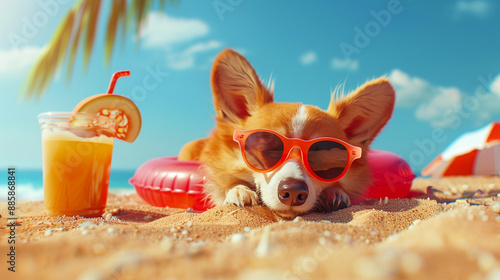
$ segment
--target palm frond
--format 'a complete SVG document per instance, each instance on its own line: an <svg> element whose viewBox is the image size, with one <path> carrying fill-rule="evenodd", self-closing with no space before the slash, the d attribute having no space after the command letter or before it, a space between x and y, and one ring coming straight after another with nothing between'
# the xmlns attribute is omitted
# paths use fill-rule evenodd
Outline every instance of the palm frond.
<svg viewBox="0 0 500 280"><path fill-rule="evenodd" d="M78 48L82 32L88 20L88 14L84 13L84 9L83 8L79 8L76 15L76 20L78 24L76 27L76 30L73 31L74 35L70 52L68 60L68 65L66 75L66 83L69 84L73 71L74 67L74 63Z"/></svg>
<svg viewBox="0 0 500 280"><path fill-rule="evenodd" d="M150 0L133 0L132 3L133 8L131 11L131 19L132 17L136 24L136 36L138 36L140 32L140 28L142 23L145 16L146 11L149 11L154 1Z"/></svg>
<svg viewBox="0 0 500 280"><path fill-rule="evenodd" d="M39 98L45 92L56 73L63 67L65 59L67 59L66 83L70 82L75 62L79 48L83 46L83 68L87 71L97 33L100 14L105 1L103 0L79 0L73 7L61 22L49 43L31 69L20 91L20 97L23 99L29 99L35 97ZM153 7L154 0L131 0L131 6L127 5L127 0L114 0L112 2L105 35L105 44L104 48L105 62L105 66L109 66L119 28L122 30L122 39L124 39L128 30L129 22L135 22L135 32L138 37L140 30L141 24ZM157 0L159 3L159 7L163 10L167 1L165 0ZM168 1L172 3L178 2L175 0Z"/></svg>
<svg viewBox="0 0 500 280"><path fill-rule="evenodd" d="M85 1L84 9L84 13L88 13L88 20L86 32L85 36L84 57L84 69L87 69L90 58L90 55L92 51L96 33L98 23L101 1L93 0Z"/></svg>
<svg viewBox="0 0 500 280"><path fill-rule="evenodd" d="M110 16L109 16L106 33L105 50L105 65L109 66L110 61L112 52L115 42L117 31L121 26L122 32L122 38L124 38L127 26L126 13L127 8L127 4L126 0L116 0L112 2L112 7Z"/></svg>
<svg viewBox="0 0 500 280"><path fill-rule="evenodd" d="M53 77L58 67L62 64L64 56L59 54L66 52L71 36L71 29L65 28L65 26L73 26L76 12L73 8L67 15L55 33L47 49L45 49L42 55L31 70L28 76L28 81L25 94L27 98L31 98L34 93L38 95L43 92L44 92L48 85L49 80Z"/></svg>

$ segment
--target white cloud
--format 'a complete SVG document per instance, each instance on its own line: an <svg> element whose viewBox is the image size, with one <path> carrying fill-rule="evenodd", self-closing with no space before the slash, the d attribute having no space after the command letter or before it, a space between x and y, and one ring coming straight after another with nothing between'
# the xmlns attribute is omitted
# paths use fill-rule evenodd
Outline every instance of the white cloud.
<svg viewBox="0 0 500 280"><path fill-rule="evenodd" d="M445 117L445 113L460 107L460 105L462 102L463 95L458 88L450 88L438 87L434 89L437 94L433 96L430 100L423 101L418 107L415 112L415 116L420 120L429 122L432 126L437 127L445 127L453 125L455 120L453 118L449 118Z"/></svg>
<svg viewBox="0 0 500 280"><path fill-rule="evenodd" d="M500 97L500 73L493 81L490 86L490 88L491 92L495 94L499 97Z"/></svg>
<svg viewBox="0 0 500 280"><path fill-rule="evenodd" d="M459 18L464 15L476 16L481 18L489 15L492 8L490 2L486 0L459 0L455 5L454 9L455 11L455 17Z"/></svg>
<svg viewBox="0 0 500 280"><path fill-rule="evenodd" d="M311 51L309 51L303 54L299 57L299 61L304 65L309 65L313 63L317 60L317 56L315 52Z"/></svg>
<svg viewBox="0 0 500 280"><path fill-rule="evenodd" d="M185 54L194 54L211 50L216 49L221 47L222 45L219 41L213 40L203 43L198 43L194 45L191 46L184 51Z"/></svg>
<svg viewBox="0 0 500 280"><path fill-rule="evenodd" d="M180 52L171 52L167 54L167 66L173 69L179 70L183 70L188 69L195 67L196 56L200 53L206 52L217 49L221 48L222 44L221 42L213 40L207 42L201 43L197 43Z"/></svg>
<svg viewBox="0 0 500 280"><path fill-rule="evenodd" d="M477 89L473 96L477 97L474 99L477 100L481 103L474 112L479 119L483 121L478 125L484 125L484 121L499 120L499 115L498 104L500 104L500 73L490 82L489 86L484 85L486 84L480 83L487 87L482 89L484 90Z"/></svg>
<svg viewBox="0 0 500 280"><path fill-rule="evenodd" d="M15 77L21 74L25 74L29 67L33 65L40 55L43 49L43 48L31 46L26 46L16 49L16 48L5 50L0 50L0 75L4 77Z"/></svg>
<svg viewBox="0 0 500 280"><path fill-rule="evenodd" d="M406 73L398 69L394 69L389 76L389 78L396 92L396 107L415 107L415 117L422 121L428 122L435 127L444 127L452 125L453 118L445 117L445 112L456 111L459 107L465 94L455 87L447 87L437 86L417 77L411 77Z"/></svg>
<svg viewBox="0 0 500 280"><path fill-rule="evenodd" d="M148 14L147 18L141 29L140 36L145 47L154 48L164 48L168 49L171 45L190 41L197 38L205 36L209 33L209 28L206 23L197 19L187 19L171 17L163 13L153 12Z"/></svg>
<svg viewBox="0 0 500 280"><path fill-rule="evenodd" d="M331 65L333 69L338 70L345 70L356 71L359 67L359 62L356 60L348 59L344 59L334 58L332 61Z"/></svg>
<svg viewBox="0 0 500 280"><path fill-rule="evenodd" d="M493 79L486 83L479 81L483 87L476 89L476 92L470 93L465 93L456 87L445 87L431 84L427 81L417 77L412 77L406 73L398 69L394 69L389 76L389 78L396 92L396 107L405 108L415 108L415 117L419 120L430 123L433 127L455 127L467 119L480 126L499 117L498 104L500 104L500 74Z"/></svg>
<svg viewBox="0 0 500 280"><path fill-rule="evenodd" d="M150 48L157 48L165 51L165 55L167 67L177 70L185 70L203 66L197 66L197 56L203 53L218 49L222 47L222 43L216 40L212 40L205 42L200 42L200 39L206 36L209 32L209 26L203 21L196 19L175 18L159 12L151 12L148 16L141 30L141 39L145 47Z"/></svg>
<svg viewBox="0 0 500 280"><path fill-rule="evenodd" d="M426 98L431 94L430 89L431 88L430 84L423 80L417 77L411 77L405 73L398 69L394 69L389 76L391 83L395 89L396 93L397 93L396 106L403 107L409 107L414 106Z"/></svg>
<svg viewBox="0 0 500 280"><path fill-rule="evenodd" d="M170 54L168 55L167 56L167 66L170 68L177 70L183 70L191 68L193 68L195 64L195 60L194 56L181 56L178 54Z"/></svg>

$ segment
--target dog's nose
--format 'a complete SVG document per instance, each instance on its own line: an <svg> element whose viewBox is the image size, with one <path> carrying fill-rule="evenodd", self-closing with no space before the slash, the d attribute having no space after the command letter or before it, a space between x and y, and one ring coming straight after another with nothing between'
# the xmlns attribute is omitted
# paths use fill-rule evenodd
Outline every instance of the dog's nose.
<svg viewBox="0 0 500 280"><path fill-rule="evenodd" d="M281 181L278 187L278 196L280 201L285 204L291 206L299 206L305 203L308 196L308 189L307 184L303 181L298 179L292 178L286 178Z"/></svg>

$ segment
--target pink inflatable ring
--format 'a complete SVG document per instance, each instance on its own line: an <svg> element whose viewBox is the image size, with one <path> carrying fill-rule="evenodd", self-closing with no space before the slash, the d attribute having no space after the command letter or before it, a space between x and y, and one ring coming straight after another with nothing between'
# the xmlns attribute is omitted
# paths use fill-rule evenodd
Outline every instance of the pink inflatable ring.
<svg viewBox="0 0 500 280"><path fill-rule="evenodd" d="M199 171L201 164L195 161L178 161L176 157L160 157L148 161L141 165L136 171L134 175L129 181L135 188L139 196L152 206L180 208L191 208L195 211L203 211L211 207L210 203L203 192L203 186L205 182L205 178ZM365 193L365 197L378 199L387 197L392 199L406 197L409 193L412 182L415 176L407 162L399 156L391 152L376 150L370 150L367 155L367 159L373 181Z"/></svg>

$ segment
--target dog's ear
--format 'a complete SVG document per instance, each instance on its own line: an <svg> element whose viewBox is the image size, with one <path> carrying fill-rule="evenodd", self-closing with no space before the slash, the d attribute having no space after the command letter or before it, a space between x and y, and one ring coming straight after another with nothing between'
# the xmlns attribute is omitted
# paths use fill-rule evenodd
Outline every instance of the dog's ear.
<svg viewBox="0 0 500 280"><path fill-rule="evenodd" d="M355 91L344 97L339 100L335 100L333 94L329 107L327 111L340 121L339 122L349 139L356 142L369 145L380 131L386 125L392 114L395 102L395 94L394 90L389 82L386 78L379 78L366 83Z"/></svg>
<svg viewBox="0 0 500 280"><path fill-rule="evenodd" d="M259 79L255 71L248 61L242 56L236 52L230 49L226 49L219 54L216 58L212 68L211 81L214 98L215 107L218 119L224 119L234 123L238 122L245 119L261 106L265 104L273 101L272 89L266 88Z"/></svg>

